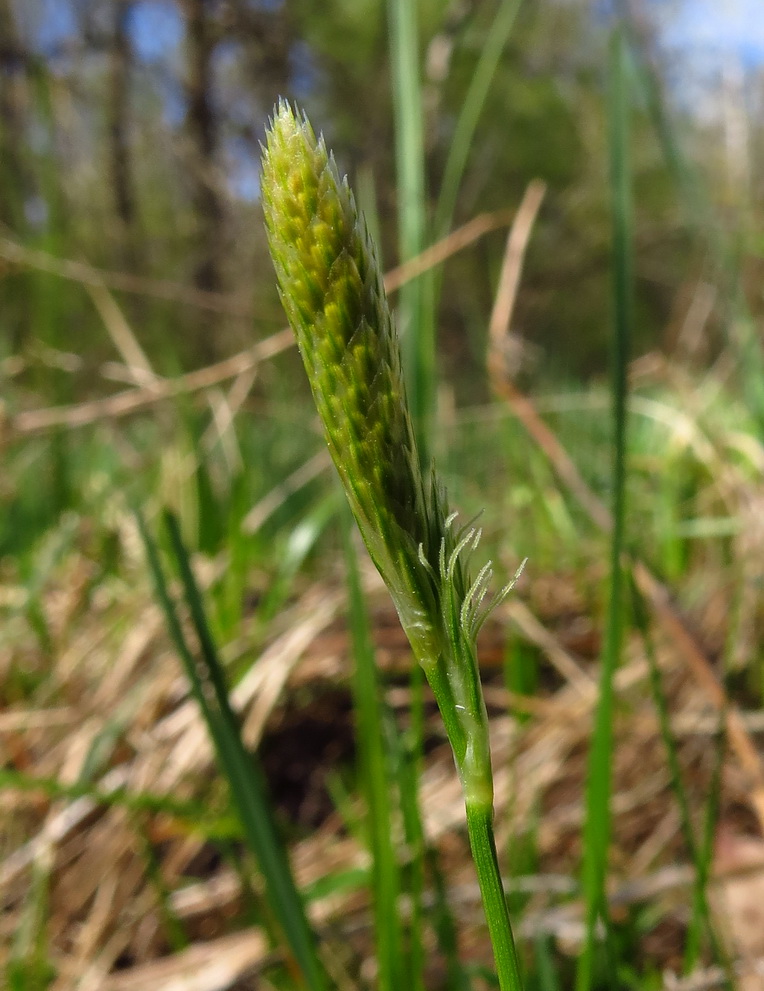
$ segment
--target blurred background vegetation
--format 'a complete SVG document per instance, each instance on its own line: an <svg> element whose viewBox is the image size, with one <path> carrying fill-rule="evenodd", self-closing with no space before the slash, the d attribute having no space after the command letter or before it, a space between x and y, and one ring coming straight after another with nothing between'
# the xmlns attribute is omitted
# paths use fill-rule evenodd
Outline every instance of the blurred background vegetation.
<svg viewBox="0 0 764 991"><path fill-rule="evenodd" d="M34 404L68 403L105 395L125 372L87 284L51 261L68 258L100 269L152 372L166 376L214 362L277 330L283 323L264 243L258 194L258 146L267 116L279 94L296 99L318 123L360 193L388 267L399 261L396 144L386 8L377 0L349 3L161 2L36 0L25 5L3 0L0 16L3 82L0 169L0 222L3 226L2 351L7 415ZM483 212L515 209L529 180L543 179L548 189L529 250L513 323L519 381L535 386L599 380L606 370L609 320L609 243L603 52L610 14L605 7L575 2L521 5L477 117L452 217L442 215L441 185L464 99L497 15L496 4L430 0L418 4L427 243ZM762 70L730 59L699 87L696 64L662 42L671 5L634 4L633 28L655 89L639 88L635 126L636 354L690 347L681 331L693 307L709 310L701 340L692 342L694 361L713 362L728 337L723 323L731 307L759 307L756 155ZM438 380L459 406L487 399L483 357L487 322L504 246L503 230L495 230L449 261L437 301ZM305 386L291 357L253 382L247 407L278 402ZM78 488L67 483L66 458L38 474L37 499L64 508ZM49 512L17 526L15 510L0 527L0 549L35 539Z"/></svg>
<svg viewBox="0 0 764 991"><path fill-rule="evenodd" d="M281 319L264 250L258 195L258 146L267 116L279 94L298 100L321 127L340 162L376 212L384 260L397 261L395 133L386 9L375 0L352 3L158 2L37 2L20 5L4 0L2 12L3 64L2 222L8 237L35 248L144 278L169 280L236 299L242 315L160 302L138 292L120 298L141 345L160 374L223 357L251 340L255 315L258 328L279 327ZM533 372L544 379L602 373L606 360L609 241L603 91L607 12L582 2L521 5L474 131L453 220L455 226L482 212L515 208L529 179L541 178L549 189L529 254L516 325L533 346ZM636 4L644 56L655 68L661 112L703 177L741 259L754 267L756 246L751 230L758 192L750 158L761 138L745 103L754 104L761 73L750 68L737 87L706 81L701 112L689 81L678 77L682 58L660 46L660 11ZM707 246L692 233L699 219L685 208L643 90L635 129L638 352L671 347L683 312L680 291L711 275ZM428 220L431 227L458 115L496 13L495 4L431 0L418 4ZM78 353L82 364L73 377L53 376L45 385L81 398L97 392L100 363L113 357L92 303L79 287L11 268L3 284L5 354L24 355L33 342ZM494 291L504 238L496 232L449 265L438 316L443 365L466 373L451 377L478 399L481 340Z"/></svg>
<svg viewBox="0 0 764 991"><path fill-rule="evenodd" d="M485 229L423 279L437 330L433 444L457 503L468 513L485 508L487 540L502 572L530 556L524 600L587 668L597 664L607 544L510 410L493 400L486 365L489 323L512 218L533 179L545 184L512 316L508 371L570 452L585 482L607 502L610 484L608 375L612 317L607 45L613 23L625 25L631 56L634 278L628 544L662 578L707 649L727 701L758 711L764 686L761 634L764 389L761 354L764 58L752 26L748 47L690 50L694 5L677 2L418 0L415 19L422 154L420 230L406 242L400 154L404 113L395 98L394 2L351 0L0 0L0 610L0 708L22 713L55 708L62 723L1 722L11 769L47 777L47 805L6 791L15 819L0 841L5 856L30 843L57 800L53 777L88 788L142 749L137 737L176 706L180 690L157 673L172 666L157 625L106 696L115 661L152 609L153 597L130 506L140 505L152 522L160 506L172 506L203 574L212 624L233 684L288 627L308 597L342 586L337 493L328 474L304 373L287 337L266 246L259 197L259 141L280 95L303 106L351 179L388 271L477 217ZM352 821L353 783L332 775L333 761L353 763L348 698L324 687L325 706L313 709L316 692L291 696L274 717L261 749L279 812L297 840L335 816ZM48 862L49 882L12 893L23 871L4 875L9 903L35 920L11 954L20 988L67 981L86 959ZM531 840L514 848L512 868L532 873L543 863L576 874L576 816L551 838L538 836L540 808L566 806L565 777L581 782L586 723L567 745L568 769L514 808ZM550 644L526 616L496 633L497 685L509 698L554 696L568 681L545 660ZM171 897L163 844L130 818L126 825L160 908L159 937L115 951L108 965L128 966L194 941ZM749 777L721 782L712 748L697 748L683 758L701 810L711 789L714 816L756 833ZM633 957L656 984L660 968L679 961L686 918L652 908L628 931L633 947L663 919L667 932ZM231 852L214 827L190 872L209 877ZM681 830L666 828L665 843L639 862L645 867L681 854ZM663 815L654 809L623 841L629 857ZM288 733L295 722L323 763L318 772ZM211 783L200 773L183 795L205 805ZM519 706L513 713L529 733L546 710ZM727 28L721 11L707 30L723 41ZM104 949L112 930L103 929L89 950ZM86 725L79 751L63 745ZM162 790L149 774L135 789ZM483 72L484 97L469 107ZM677 674L671 692L687 688Z"/></svg>

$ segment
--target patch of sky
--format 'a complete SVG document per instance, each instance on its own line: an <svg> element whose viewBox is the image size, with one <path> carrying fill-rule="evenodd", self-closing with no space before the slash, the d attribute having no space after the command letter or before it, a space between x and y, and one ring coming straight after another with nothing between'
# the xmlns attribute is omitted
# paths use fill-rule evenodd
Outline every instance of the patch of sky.
<svg viewBox="0 0 764 991"><path fill-rule="evenodd" d="M248 0L247 5L251 8L268 12L276 12L282 9L285 5L284 0Z"/></svg>
<svg viewBox="0 0 764 991"><path fill-rule="evenodd" d="M251 144L243 139L232 139L226 143L225 151L226 175L231 196L235 199L247 202L254 202L260 198L260 161Z"/></svg>
<svg viewBox="0 0 764 991"><path fill-rule="evenodd" d="M764 63L764 11L761 0L725 0L724 4L716 0L684 0L682 4L669 6L661 16L663 44L669 49L690 57L697 62L717 65L726 59L737 58L747 67L755 67Z"/></svg>
<svg viewBox="0 0 764 991"><path fill-rule="evenodd" d="M657 28L657 35L664 49L702 71L730 57L739 58L746 67L764 64L764 7L761 0L721 0L642 0L640 15ZM590 10L595 24L610 26L620 18L622 0L593 0ZM558 4L571 0L557 0Z"/></svg>
<svg viewBox="0 0 764 991"><path fill-rule="evenodd" d="M187 104L183 83L183 57L182 44L185 33L184 19L178 3L173 0L138 0L130 8L127 28L136 58L150 70L143 78L149 79L160 96L164 121L171 127L180 125L186 116Z"/></svg>
<svg viewBox="0 0 764 991"><path fill-rule="evenodd" d="M61 49L78 37L79 27L73 5L65 0L37 0L37 3L18 2L15 7L17 22L23 35L37 51L46 56L52 56L59 53Z"/></svg>
<svg viewBox="0 0 764 991"><path fill-rule="evenodd" d="M41 195L35 195L26 199L24 203L24 212L25 218L29 226L38 231L43 230L47 225L49 217L49 208L47 203Z"/></svg>
<svg viewBox="0 0 764 991"><path fill-rule="evenodd" d="M320 73L319 68L310 46L301 40L292 45L289 55L290 77L292 91L297 98L305 98L314 93L320 81Z"/></svg>
<svg viewBox="0 0 764 991"><path fill-rule="evenodd" d="M234 128L251 129L253 117L252 94L246 72L242 72L242 60L245 54L240 43L235 41L225 41L218 45L213 54L214 97L216 105L225 107L225 116Z"/></svg>
<svg viewBox="0 0 764 991"><path fill-rule="evenodd" d="M219 72L225 72L236 67L241 57L242 51L241 44L235 40L227 39L218 44L214 50L214 58L215 70Z"/></svg>
<svg viewBox="0 0 764 991"><path fill-rule="evenodd" d="M184 37L184 23L182 13L177 3L167 0L140 0L131 9L128 29L135 51L139 58L147 62L159 62L164 61L177 50Z"/></svg>
<svg viewBox="0 0 764 991"><path fill-rule="evenodd" d="M183 122L186 116L187 108L187 102L185 93L182 86L175 81L169 81L162 87L163 109L163 116L168 125L177 126Z"/></svg>
<svg viewBox="0 0 764 991"><path fill-rule="evenodd" d="M717 122L728 112L731 100L752 113L751 87L747 85L748 76L764 67L764 10L761 0L686 0L673 4L649 0L648 8L658 29L657 35L662 53L663 74L674 104L694 119L708 123Z"/></svg>

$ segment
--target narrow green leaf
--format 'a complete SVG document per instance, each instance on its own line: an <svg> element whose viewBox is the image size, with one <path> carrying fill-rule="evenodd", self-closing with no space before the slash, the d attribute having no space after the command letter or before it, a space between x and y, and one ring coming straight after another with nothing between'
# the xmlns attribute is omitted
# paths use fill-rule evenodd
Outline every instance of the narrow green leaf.
<svg viewBox="0 0 764 991"><path fill-rule="evenodd" d="M595 934L598 918L605 924L607 949L609 925L606 894L607 861L611 827L611 787L613 744L613 678L619 662L623 632L623 573L621 559L624 544L626 453L627 366L633 320L632 277L631 171L629 145L630 117L630 98L626 66L626 48L621 30L616 27L611 40L609 74L610 90L609 111L610 177L613 249L613 285L614 307L612 373L613 464L612 468L613 528L611 533L609 598L606 635L601 667L600 690L589 757L586 790L582 884L585 902L585 946L577 964L576 991L589 991L593 981ZM608 949L606 960L610 987L618 986L612 956Z"/></svg>
<svg viewBox="0 0 764 991"><path fill-rule="evenodd" d="M685 972L690 973L699 962L701 935L706 932L715 960L724 966L728 966L723 949L716 936L707 896L707 888L714 843L706 838L713 835L713 828L707 828L699 844L696 839L690 812L690 807L680 768L678 749L671 729L668 703L665 695L649 626L649 621L643 598L630 571L629 578L635 623L641 634L650 671L650 683L661 735L666 752L671 784L680 814L680 824L684 841L695 869L695 880L693 888L692 914L685 946ZM718 794L718 780L709 795L706 822L715 823L714 807Z"/></svg>
<svg viewBox="0 0 764 991"><path fill-rule="evenodd" d="M474 149L474 135L503 52L511 34L521 0L501 0L488 32L459 114L447 157L435 214L434 232L436 239L445 236L451 225L461 183L469 156Z"/></svg>
<svg viewBox="0 0 764 991"><path fill-rule="evenodd" d="M419 0L388 0L389 29L394 114L399 228L399 262L404 263L425 249L427 241L424 124L421 88L418 22ZM435 315L433 311L433 287L431 273L426 273L403 286L400 293L398 313L407 383L414 429L422 465L427 466L435 398Z"/></svg>
<svg viewBox="0 0 764 991"><path fill-rule="evenodd" d="M169 628L213 741L221 768L228 780L234 805L239 813L247 842L257 860L266 882L270 903L308 987L313 991L326 991L330 983L318 956L315 941L306 917L303 903L295 884L285 849L278 835L263 774L255 755L248 753L242 741L237 719L230 706L224 674L207 622L200 594L194 578L176 517L166 511L164 518L171 551L178 569L185 599L202 654L197 661L187 643L170 594L156 547L140 515L138 520L160 603L165 613Z"/></svg>
<svg viewBox="0 0 764 991"><path fill-rule="evenodd" d="M399 915L400 877L393 840L393 821L394 809L387 757L385 753L381 691L355 551L352 541L348 510L341 514L347 578L354 663L353 688L360 771L368 813L368 831L372 860L372 884L380 991L396 991L403 986L403 958L401 928Z"/></svg>
<svg viewBox="0 0 764 991"><path fill-rule="evenodd" d="M522 981L520 975L520 966L513 938L507 902L499 867L493 828L493 809L491 805L468 801L466 805L467 823L471 849L477 872L488 926L493 946L497 972L501 991L522 991Z"/></svg>

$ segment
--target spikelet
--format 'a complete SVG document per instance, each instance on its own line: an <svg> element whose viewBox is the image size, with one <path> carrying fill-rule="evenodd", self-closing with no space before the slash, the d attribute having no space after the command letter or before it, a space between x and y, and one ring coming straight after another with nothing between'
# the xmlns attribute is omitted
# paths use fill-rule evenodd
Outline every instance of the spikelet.
<svg viewBox="0 0 764 991"><path fill-rule="evenodd" d="M470 583L466 557L476 547L481 533L469 525L456 530L454 513L449 515L445 493L433 469L428 479L422 475L404 387L399 344L373 246L346 180L342 178L322 138L317 139L307 119L281 101L267 132L261 186L267 233L282 302L297 339L326 440L365 543L392 596L406 634L435 692L463 781L483 779L483 792L491 790L485 710L475 656L475 637L490 608L483 605L491 573L489 563Z"/></svg>
<svg viewBox="0 0 764 991"><path fill-rule="evenodd" d="M323 139L317 140L309 123L281 101L270 126L263 160L262 193L269 243L283 303L297 339L330 451L370 554L391 591L404 626L420 659L432 656L434 645L431 617L437 613L437 592L431 575L419 563L419 546L430 560L436 560L443 534L443 511L439 507L435 481L423 482L403 382L399 344L372 244L346 181L340 178L334 159L327 152Z"/></svg>

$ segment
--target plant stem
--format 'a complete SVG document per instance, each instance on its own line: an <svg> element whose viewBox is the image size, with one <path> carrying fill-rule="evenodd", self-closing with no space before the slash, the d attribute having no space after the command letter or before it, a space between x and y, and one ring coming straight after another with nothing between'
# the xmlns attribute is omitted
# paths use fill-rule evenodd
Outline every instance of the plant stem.
<svg viewBox="0 0 764 991"><path fill-rule="evenodd" d="M466 802L466 813L468 832L493 949L499 983L501 991L522 991L519 963L513 937L507 903L499 868L493 828L493 805L479 802Z"/></svg>
<svg viewBox="0 0 764 991"><path fill-rule="evenodd" d="M609 987L616 987L615 963L608 947L612 946L606 888L607 858L611 832L611 803L613 758L614 680L622 649L624 618L622 559L626 516L626 441L628 382L627 372L633 321L633 291L630 126L631 98L627 68L627 53L622 29L616 27L611 38L610 61L609 136L614 308L612 375L613 421L612 511L613 525L611 535L609 595L606 630L600 677L600 686L587 771L585 822L583 832L582 886L585 904L585 943L577 965L575 991L590 991L595 982L596 924L600 918L605 928L605 964Z"/></svg>
<svg viewBox="0 0 764 991"><path fill-rule="evenodd" d="M402 624L439 706L464 792L469 832L502 991L523 991L493 836L493 789L487 716L476 653L477 634L489 613L512 589L514 580L486 602L492 571L489 561L472 580L468 560L482 533L470 522L461 527L448 509L446 492L434 469L422 473L422 448L416 443L402 377L400 349L373 246L346 181L306 118L281 101L269 130L263 162L262 192L269 243L285 308L296 334L330 450L367 548L391 593ZM419 927L422 856L418 848L414 858L412 929ZM412 987L422 987L418 935L412 942ZM403 0L390 0L392 12L404 16Z"/></svg>
<svg viewBox="0 0 764 991"><path fill-rule="evenodd" d="M414 0L388 0L389 29L396 139L395 145L399 204L399 257L401 264L419 254L426 247L426 213L425 150L419 50L419 3ZM435 401L435 316L433 311L432 278L427 274L408 283L400 294L399 318L409 401L421 466L426 470L429 466L430 437Z"/></svg>

